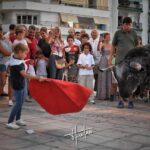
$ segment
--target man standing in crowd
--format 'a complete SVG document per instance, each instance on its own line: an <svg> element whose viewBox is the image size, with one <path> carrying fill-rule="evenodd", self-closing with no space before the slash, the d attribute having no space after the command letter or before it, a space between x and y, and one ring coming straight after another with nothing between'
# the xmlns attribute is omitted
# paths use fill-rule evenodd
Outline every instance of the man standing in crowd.
<svg viewBox="0 0 150 150"><path fill-rule="evenodd" d="M80 40L76 38L75 33L75 29L74 28L70 28L68 31L68 34L73 36L74 38L74 43L72 44L79 46L81 45L81 41ZM67 45L67 41L64 41L65 45L66 47Z"/></svg>
<svg viewBox="0 0 150 150"><path fill-rule="evenodd" d="M100 59L99 55L100 57L100 51L98 51L99 38L98 31L95 29L94 28L91 32L91 38L89 40L90 45L91 43L92 48L92 52L94 56L94 61L97 61L95 59L95 58L99 58ZM94 76L95 82L94 89L96 92L97 88L97 83L98 77L98 73L95 69L94 71ZM95 63L98 64L96 62Z"/></svg>
<svg viewBox="0 0 150 150"><path fill-rule="evenodd" d="M123 24L121 29L115 32L115 33L112 43L112 49L111 54L109 59L109 63L111 66L112 59L115 52L116 49L116 64L117 64L122 61L127 53L133 48L137 46L137 35L135 31L131 28L132 22L131 18L129 17L125 17L123 20ZM123 100L120 100L118 104L118 108L124 108L124 104ZM133 103L134 102L130 99L128 103L128 108L132 108L134 107Z"/></svg>
<svg viewBox="0 0 150 150"><path fill-rule="evenodd" d="M9 39L7 40L11 41L12 44L16 38L15 30L16 26L15 24L10 24L9 26L9 30L4 36L4 38Z"/></svg>
<svg viewBox="0 0 150 150"><path fill-rule="evenodd" d="M37 45L38 42L36 38L35 37L36 31L36 27L32 25L30 26L29 26L27 39L29 50L29 59L31 59L35 60L36 55Z"/></svg>
<svg viewBox="0 0 150 150"><path fill-rule="evenodd" d="M79 31L76 31L75 33L75 37L74 38L80 41L81 41L81 35Z"/></svg>

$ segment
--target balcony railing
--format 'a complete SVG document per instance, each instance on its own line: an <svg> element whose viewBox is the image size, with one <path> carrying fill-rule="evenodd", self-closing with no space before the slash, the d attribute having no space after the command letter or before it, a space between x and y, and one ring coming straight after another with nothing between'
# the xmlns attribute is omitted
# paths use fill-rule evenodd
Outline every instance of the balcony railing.
<svg viewBox="0 0 150 150"><path fill-rule="evenodd" d="M80 1L82 0L74 0L76 1L72 0L61 0L61 4L69 5L76 6L81 6L82 7L86 5L86 4L85 0Z"/></svg>
<svg viewBox="0 0 150 150"><path fill-rule="evenodd" d="M97 6L97 9L104 10L108 10L108 6Z"/></svg>
<svg viewBox="0 0 150 150"><path fill-rule="evenodd" d="M141 4L127 3L120 3L118 7L120 9L122 9L132 11L138 11L143 12L143 5Z"/></svg>
<svg viewBox="0 0 150 150"><path fill-rule="evenodd" d="M81 7L90 8L104 10L108 10L108 6L102 6L95 4L90 4L86 2L88 1L84 0L61 0L61 3L60 4L68 5L73 6Z"/></svg>

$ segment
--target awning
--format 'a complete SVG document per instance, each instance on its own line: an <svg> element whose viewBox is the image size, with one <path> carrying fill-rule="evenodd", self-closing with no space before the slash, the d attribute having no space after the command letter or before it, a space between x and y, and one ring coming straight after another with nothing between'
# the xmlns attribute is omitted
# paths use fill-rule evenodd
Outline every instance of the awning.
<svg viewBox="0 0 150 150"><path fill-rule="evenodd" d="M78 16L79 23L84 24L90 25L95 23L94 22L93 18L83 17Z"/></svg>
<svg viewBox="0 0 150 150"><path fill-rule="evenodd" d="M60 14L61 18L61 21L64 22L68 22L79 23L78 18L77 16L68 14Z"/></svg>
<svg viewBox="0 0 150 150"><path fill-rule="evenodd" d="M95 24L108 24L109 23L109 19L105 17L99 17L95 16L94 19Z"/></svg>
<svg viewBox="0 0 150 150"><path fill-rule="evenodd" d="M91 29L95 27L95 24L93 18L83 17L78 16L79 23L81 28L84 28Z"/></svg>

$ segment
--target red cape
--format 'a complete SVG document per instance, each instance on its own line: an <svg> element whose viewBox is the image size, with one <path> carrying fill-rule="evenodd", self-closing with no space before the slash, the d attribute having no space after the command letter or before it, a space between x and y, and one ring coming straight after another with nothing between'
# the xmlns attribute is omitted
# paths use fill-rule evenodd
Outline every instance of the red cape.
<svg viewBox="0 0 150 150"><path fill-rule="evenodd" d="M69 113L77 112L81 111L86 104L90 95L91 95L92 92L93 91L85 87L75 83L58 80L52 79L47 79L46 81L42 82L40 82L36 80L31 80L29 86L29 90L32 97L48 112L55 115Z"/></svg>

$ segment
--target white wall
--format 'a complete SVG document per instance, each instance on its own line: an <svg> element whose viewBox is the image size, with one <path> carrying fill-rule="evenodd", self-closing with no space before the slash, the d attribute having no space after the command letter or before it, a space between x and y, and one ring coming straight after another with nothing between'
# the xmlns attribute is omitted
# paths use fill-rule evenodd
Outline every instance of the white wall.
<svg viewBox="0 0 150 150"><path fill-rule="evenodd" d="M3 23L8 24L11 22L12 23L14 23L13 16L13 14L9 11L4 13L2 14L4 14L3 19Z"/></svg>
<svg viewBox="0 0 150 150"><path fill-rule="evenodd" d="M140 18L140 22L142 22L143 27L142 25L143 29L142 36L143 44L147 44L148 42L148 10L149 12L148 7L148 0L143 0L143 13L142 13Z"/></svg>
<svg viewBox="0 0 150 150"><path fill-rule="evenodd" d="M57 13L41 12L40 15L40 19L39 24L44 26L45 24L45 26L49 25L54 26L59 24L59 14Z"/></svg>
<svg viewBox="0 0 150 150"><path fill-rule="evenodd" d="M110 23L109 28L111 35L112 39L113 37L113 36L116 30L117 30L118 24L118 7L117 9L118 5L118 0L109 0L108 3L109 1L110 15Z"/></svg>

